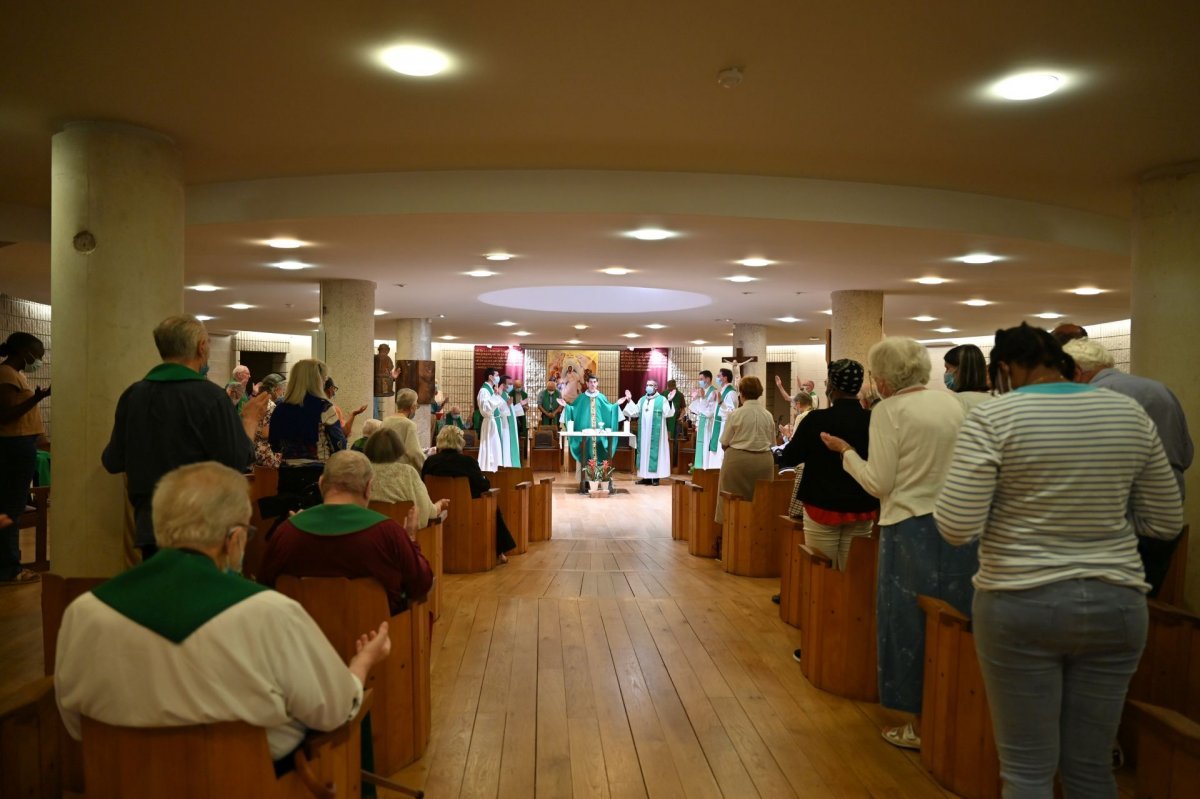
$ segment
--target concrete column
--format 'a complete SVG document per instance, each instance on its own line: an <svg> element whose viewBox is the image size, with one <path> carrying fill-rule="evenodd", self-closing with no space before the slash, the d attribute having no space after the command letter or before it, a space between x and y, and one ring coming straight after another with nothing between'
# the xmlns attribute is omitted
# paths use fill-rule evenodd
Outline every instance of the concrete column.
<svg viewBox="0 0 1200 799"><path fill-rule="evenodd" d="M336 403L348 416L355 410L365 405L368 409L356 420L354 431L347 431L347 436L352 442L370 415L373 399L373 368L375 320L374 316L376 283L363 280L323 280L320 284L321 312L321 329L324 336L325 362L339 389Z"/></svg>
<svg viewBox="0 0 1200 799"><path fill-rule="evenodd" d="M741 376L748 376L752 375L758 377L766 390L766 363L767 357L766 326L761 324L737 322L734 324L733 349L734 353L741 347L743 358L750 356L756 356L758 360L741 366Z"/></svg>
<svg viewBox="0 0 1200 799"><path fill-rule="evenodd" d="M396 320L396 360L432 360L432 333L431 320L427 318L413 318ZM430 404L423 404L418 406L414 420L417 424L418 436L422 447L432 446L432 413Z"/></svg>
<svg viewBox="0 0 1200 799"><path fill-rule="evenodd" d="M883 293L875 291L845 290L832 292L832 326L830 359L852 358L866 367L867 355L870 347L882 339Z"/></svg>
<svg viewBox="0 0 1200 799"><path fill-rule="evenodd" d="M180 156L172 140L156 132L115 124L86 122L70 124L52 138L51 257L52 336L54 345L54 434L52 526L54 571L69 576L110 576L133 562L131 544L125 540L125 492L122 476L107 475L99 460L110 437L116 405L122 392L160 362L151 330L166 317L183 312L184 256L184 197Z"/></svg>
<svg viewBox="0 0 1200 799"><path fill-rule="evenodd" d="M1131 372L1163 382L1176 394L1182 405L1195 439L1200 426L1200 377L1191 358L1184 356L1195 337L1194 319L1196 298L1200 296L1200 166L1200 161L1157 169L1145 175L1136 195L1133 229ZM1195 532L1200 522L1200 468L1193 466L1186 474L1185 518ZM1186 600L1190 609L1200 608L1200 546L1189 546Z"/></svg>

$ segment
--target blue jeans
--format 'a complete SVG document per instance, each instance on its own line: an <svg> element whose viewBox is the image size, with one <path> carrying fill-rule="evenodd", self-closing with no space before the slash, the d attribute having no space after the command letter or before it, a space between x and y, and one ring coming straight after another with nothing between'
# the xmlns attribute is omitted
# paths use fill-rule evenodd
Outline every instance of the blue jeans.
<svg viewBox="0 0 1200 799"><path fill-rule="evenodd" d="M21 558L18 522L28 503L32 481L36 472L38 435L26 436L0 436L0 513L12 518L13 524L0 532L0 580L12 580L21 570Z"/></svg>
<svg viewBox="0 0 1200 799"><path fill-rule="evenodd" d="M1136 669L1146 641L1148 622L1146 599L1140 591L1094 579L1071 579L1021 591L979 591L974 598L974 638L992 715L1006 799L1051 798L1056 768L1060 774L1066 797L1117 798L1118 792L1111 768L1111 753L1130 680Z"/></svg>
<svg viewBox="0 0 1200 799"><path fill-rule="evenodd" d="M877 617L878 677L880 703L886 707L919 715L922 706L925 632L925 617L917 602L918 595L926 595L943 600L968 616L974 591L971 579L978 570L977 543L957 548L945 542L938 532L931 513L882 527L879 548L876 612Z"/></svg>

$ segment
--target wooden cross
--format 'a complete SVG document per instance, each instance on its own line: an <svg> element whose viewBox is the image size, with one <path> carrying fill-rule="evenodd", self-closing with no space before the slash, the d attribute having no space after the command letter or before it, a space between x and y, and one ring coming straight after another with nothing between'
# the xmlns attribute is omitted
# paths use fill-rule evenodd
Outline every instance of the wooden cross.
<svg viewBox="0 0 1200 799"><path fill-rule="evenodd" d="M732 356L720 359L722 363L729 363L735 374L735 383L740 380L741 376L740 367L751 362L758 362L757 356L749 355L745 355L742 347L737 347Z"/></svg>

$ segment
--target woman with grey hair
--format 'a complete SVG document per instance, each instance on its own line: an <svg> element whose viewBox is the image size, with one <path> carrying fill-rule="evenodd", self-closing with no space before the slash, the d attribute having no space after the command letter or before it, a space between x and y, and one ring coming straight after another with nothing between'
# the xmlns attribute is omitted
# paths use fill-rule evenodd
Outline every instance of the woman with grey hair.
<svg viewBox="0 0 1200 799"><path fill-rule="evenodd" d="M870 494L881 502L877 602L878 671L880 702L886 707L915 715L911 723L883 730L883 737L895 746L920 749L919 718L923 692L924 620L916 598L921 594L944 600L969 616L973 591L971 579L978 567L977 545L955 548L941 539L931 514L946 476L964 413L957 399L945 392L925 390L932 367L926 348L913 339L888 336L868 351L868 368L882 401L872 410L869 429L870 460L864 460L846 440L822 432L821 439L831 451L841 454L843 468Z"/></svg>

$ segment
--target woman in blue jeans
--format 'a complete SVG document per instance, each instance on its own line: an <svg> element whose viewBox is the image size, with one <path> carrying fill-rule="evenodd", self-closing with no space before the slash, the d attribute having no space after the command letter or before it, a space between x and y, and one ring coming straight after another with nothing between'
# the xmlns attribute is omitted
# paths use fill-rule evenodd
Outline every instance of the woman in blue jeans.
<svg viewBox="0 0 1200 799"><path fill-rule="evenodd" d="M0 514L13 522L0 532L0 582L12 584L30 583L37 580L37 574L21 568L18 521L26 506L37 464L37 442L45 431L37 404L50 395L50 388L31 388L26 375L35 373L41 366L45 351L42 342L31 334L15 331L0 346L0 406Z"/></svg>
<svg viewBox="0 0 1200 799"><path fill-rule="evenodd" d="M935 515L941 535L952 544L980 543L973 609L975 642L991 709L1006 799L1052 797L1056 769L1067 797L1117 797L1110 756L1131 676L1137 667L1147 635L1146 590L1135 534L1164 539L1175 537L1184 525L1179 490L1155 427L1137 403L1117 393L1068 381L1075 365L1048 332L1026 325L997 332L991 356L992 383L1003 395L977 406L964 422Z"/></svg>

